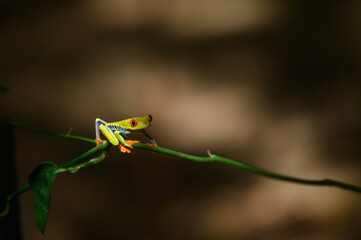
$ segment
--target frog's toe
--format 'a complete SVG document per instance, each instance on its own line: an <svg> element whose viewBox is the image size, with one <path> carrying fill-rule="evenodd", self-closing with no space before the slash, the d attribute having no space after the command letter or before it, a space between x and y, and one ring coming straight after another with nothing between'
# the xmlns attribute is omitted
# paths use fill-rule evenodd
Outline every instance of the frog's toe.
<svg viewBox="0 0 361 240"><path fill-rule="evenodd" d="M139 143L139 141L135 140L125 140L125 141L130 148L134 149L132 146L133 143Z"/></svg>
<svg viewBox="0 0 361 240"><path fill-rule="evenodd" d="M100 139L95 139L96 143L97 147L98 146L104 142L104 140Z"/></svg>
<svg viewBox="0 0 361 240"><path fill-rule="evenodd" d="M158 147L158 145L157 144L147 143L146 144L146 145Z"/></svg>
<svg viewBox="0 0 361 240"><path fill-rule="evenodd" d="M131 153L131 150L127 148L123 145L122 144L118 144L118 147L121 152L126 153Z"/></svg>

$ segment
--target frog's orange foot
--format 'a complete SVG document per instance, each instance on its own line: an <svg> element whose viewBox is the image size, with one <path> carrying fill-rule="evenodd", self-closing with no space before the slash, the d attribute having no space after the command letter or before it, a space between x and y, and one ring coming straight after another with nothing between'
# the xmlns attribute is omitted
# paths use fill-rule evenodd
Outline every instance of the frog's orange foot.
<svg viewBox="0 0 361 240"><path fill-rule="evenodd" d="M118 144L118 147L121 152L126 153L131 153L131 150L130 150L123 145L122 144Z"/></svg>
<svg viewBox="0 0 361 240"><path fill-rule="evenodd" d="M146 145L158 147L158 145L157 144L147 143L146 144Z"/></svg>
<svg viewBox="0 0 361 240"><path fill-rule="evenodd" d="M95 139L96 143L97 146L103 143L105 140L99 139Z"/></svg>
<svg viewBox="0 0 361 240"><path fill-rule="evenodd" d="M132 146L133 143L139 143L139 141L133 140L125 140L125 141L129 146L130 148L134 149Z"/></svg>

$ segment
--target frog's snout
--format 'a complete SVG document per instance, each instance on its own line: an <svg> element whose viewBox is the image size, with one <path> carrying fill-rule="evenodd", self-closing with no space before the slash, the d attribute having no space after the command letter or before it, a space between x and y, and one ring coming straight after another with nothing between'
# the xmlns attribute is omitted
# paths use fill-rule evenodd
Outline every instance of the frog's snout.
<svg viewBox="0 0 361 240"><path fill-rule="evenodd" d="M151 122L153 118L150 114L146 114L148 115L148 119L150 123Z"/></svg>

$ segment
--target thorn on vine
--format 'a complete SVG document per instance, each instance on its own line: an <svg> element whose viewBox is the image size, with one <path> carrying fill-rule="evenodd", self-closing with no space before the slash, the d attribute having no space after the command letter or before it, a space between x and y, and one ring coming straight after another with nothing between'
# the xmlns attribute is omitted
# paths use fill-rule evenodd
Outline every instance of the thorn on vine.
<svg viewBox="0 0 361 240"><path fill-rule="evenodd" d="M208 149L207 148L207 153L209 157L210 161L213 161L212 157L215 155L211 154L210 150Z"/></svg>
<svg viewBox="0 0 361 240"><path fill-rule="evenodd" d="M73 129L70 127L66 135L68 136L72 134L71 133Z"/></svg>

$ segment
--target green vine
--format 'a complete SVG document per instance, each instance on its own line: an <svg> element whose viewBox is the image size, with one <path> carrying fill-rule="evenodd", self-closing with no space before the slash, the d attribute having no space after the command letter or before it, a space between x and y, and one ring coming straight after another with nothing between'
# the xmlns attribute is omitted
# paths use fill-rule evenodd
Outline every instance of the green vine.
<svg viewBox="0 0 361 240"><path fill-rule="evenodd" d="M156 147L141 143L134 143L131 145L135 148L139 148L162 153L174 156L193 161L202 162L217 162L229 165L240 168L247 171L270 178L285 181L296 183L303 184L318 186L333 186L361 193L361 187L343 182L330 179L314 180L304 179L275 173L256 167L240 162L227 158L219 156L212 154L208 151L208 156L204 157L196 156L179 152L165 148L161 147Z"/></svg>
<svg viewBox="0 0 361 240"><path fill-rule="evenodd" d="M40 231L44 233L49 210L49 196L51 186L58 174L65 172L75 172L84 167L95 165L106 158L110 144L107 140L96 146L72 160L59 167L50 162L46 162L42 163L35 168L29 176L29 183L21 188L13 192L7 197L7 201L4 210L0 213L0 217L6 216L10 210L10 203L14 198L30 189L32 190L33 201L35 220ZM250 172L262 176L288 182L317 186L332 186L356 192L361 194L361 187L340 181L329 179L313 180L284 175L272 172L237 161L212 154L208 150L208 156L197 156L188 154L157 146L151 146L141 143L133 143L132 147L165 154L197 162L216 162L233 166ZM0 119L0 123L4 123L16 127L54 136L82 141L92 143L96 144L96 140L68 134L63 134L29 126L11 121ZM103 151L100 155L87 161L85 160L99 151Z"/></svg>

